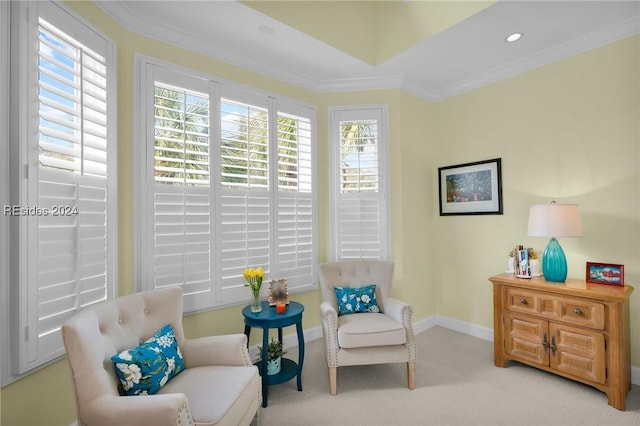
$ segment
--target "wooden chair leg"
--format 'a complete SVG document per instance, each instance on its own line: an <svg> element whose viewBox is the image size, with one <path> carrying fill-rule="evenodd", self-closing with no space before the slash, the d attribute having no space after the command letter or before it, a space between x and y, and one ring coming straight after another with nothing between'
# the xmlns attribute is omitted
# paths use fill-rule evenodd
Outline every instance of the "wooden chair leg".
<svg viewBox="0 0 640 426"><path fill-rule="evenodd" d="M415 389L415 362L408 362L407 365L408 384L408 388L412 390Z"/></svg>
<svg viewBox="0 0 640 426"><path fill-rule="evenodd" d="M329 367L329 373L330 393L332 395L336 395L337 391L337 367Z"/></svg>

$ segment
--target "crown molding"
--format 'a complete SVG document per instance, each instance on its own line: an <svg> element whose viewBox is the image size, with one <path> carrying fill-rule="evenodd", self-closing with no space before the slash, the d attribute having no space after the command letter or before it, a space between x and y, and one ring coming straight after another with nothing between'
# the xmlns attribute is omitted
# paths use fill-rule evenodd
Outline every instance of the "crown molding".
<svg viewBox="0 0 640 426"><path fill-rule="evenodd" d="M640 20L637 16L597 30L564 43L464 80L442 87L432 87L428 83L407 77L401 74L381 76L365 74L375 74L377 68L372 66L362 72L366 75L356 77L325 79L311 75L311 72L293 70L268 59L249 56L241 50L217 43L211 40L198 37L186 30L171 27L130 10L124 3L116 1L102 1L96 3L101 9L127 30L161 41L261 75L317 93L394 89L401 89L430 102L438 102L500 81L520 74L634 35L640 33Z"/></svg>
<svg viewBox="0 0 640 426"><path fill-rule="evenodd" d="M318 80L300 72L292 70L269 61L251 57L239 50L221 44L214 41L196 36L190 32L167 26L166 23L160 22L146 16L141 15L126 7L121 1L102 1L96 3L99 7L126 30L135 33L199 54L206 56L218 61L222 62L315 92L322 92L322 86Z"/></svg>
<svg viewBox="0 0 640 426"><path fill-rule="evenodd" d="M383 76L359 77L339 79L323 80L319 82L317 92L325 93L332 92L359 91L366 90L373 90L396 89L402 88L404 83L405 78L401 75L390 75L388 76Z"/></svg>
<svg viewBox="0 0 640 426"><path fill-rule="evenodd" d="M482 74L433 91L427 99L433 102L438 102L506 79L559 61L638 34L640 30L640 18L634 17L619 23L605 27L527 57L488 71Z"/></svg>

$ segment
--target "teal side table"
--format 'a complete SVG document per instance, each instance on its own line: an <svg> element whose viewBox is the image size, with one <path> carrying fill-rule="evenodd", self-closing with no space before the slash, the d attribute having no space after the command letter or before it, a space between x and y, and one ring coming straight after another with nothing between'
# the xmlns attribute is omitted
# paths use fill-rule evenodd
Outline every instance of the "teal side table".
<svg viewBox="0 0 640 426"><path fill-rule="evenodd" d="M243 308L242 312L245 324L244 333L247 337L247 346L252 328L261 328L263 332L261 361L258 366L262 379L262 393L263 399L262 406L267 408L268 400L268 386L283 383L297 377L297 390L302 392L302 381L301 377L304 359L304 340L302 326L302 314L304 310L304 306L298 302L292 301L288 304L285 313L278 314L275 307L266 302L261 303L262 311L258 313L252 313L250 304ZM269 335L269 329L278 328L278 340L282 343L282 327L296 325L298 341L298 363L283 357L280 373L273 375L267 375L267 351Z"/></svg>

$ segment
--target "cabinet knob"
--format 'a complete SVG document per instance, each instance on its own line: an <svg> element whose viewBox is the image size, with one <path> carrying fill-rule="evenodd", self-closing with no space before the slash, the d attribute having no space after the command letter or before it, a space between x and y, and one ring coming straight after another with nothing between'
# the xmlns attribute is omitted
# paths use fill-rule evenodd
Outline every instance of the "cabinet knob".
<svg viewBox="0 0 640 426"><path fill-rule="evenodd" d="M581 309L576 307L577 308L574 308L573 312L577 315L581 315L582 313Z"/></svg>
<svg viewBox="0 0 640 426"><path fill-rule="evenodd" d="M521 298L520 303L524 305L526 305L528 303L526 299L525 298Z"/></svg>

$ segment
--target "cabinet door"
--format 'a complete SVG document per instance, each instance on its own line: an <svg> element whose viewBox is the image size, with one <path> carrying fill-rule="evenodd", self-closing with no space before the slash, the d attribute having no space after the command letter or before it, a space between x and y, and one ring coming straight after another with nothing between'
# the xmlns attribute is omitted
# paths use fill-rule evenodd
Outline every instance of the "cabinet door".
<svg viewBox="0 0 640 426"><path fill-rule="evenodd" d="M549 353L548 346L549 339L548 322L536 318L505 312L504 315L504 324L505 352L510 356L521 360L543 365L549 365Z"/></svg>
<svg viewBox="0 0 640 426"><path fill-rule="evenodd" d="M604 384L606 379L605 370L606 365L605 356L605 339L602 333L554 323L549 323L549 332L552 337L555 348L550 359L550 366L555 369L576 376L598 383Z"/></svg>

